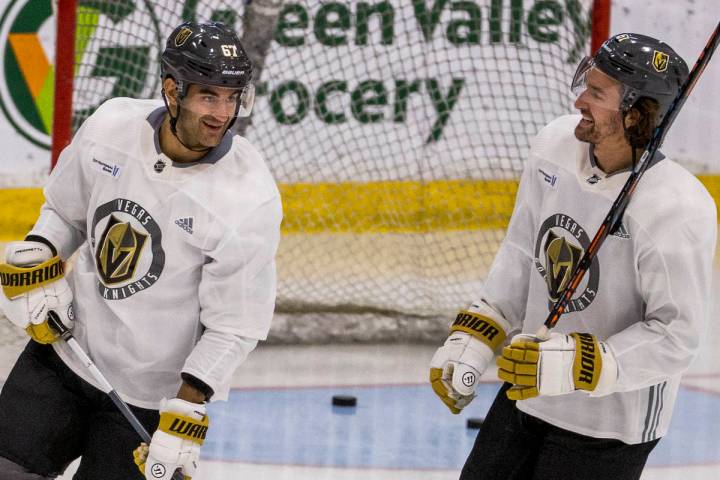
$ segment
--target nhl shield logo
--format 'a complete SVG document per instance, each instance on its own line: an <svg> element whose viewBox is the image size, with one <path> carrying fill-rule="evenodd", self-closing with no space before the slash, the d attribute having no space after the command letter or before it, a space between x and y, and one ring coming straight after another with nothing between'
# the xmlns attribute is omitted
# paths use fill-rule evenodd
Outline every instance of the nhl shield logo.
<svg viewBox="0 0 720 480"><path fill-rule="evenodd" d="M100 239L95 255L99 274L106 285L115 284L129 280L133 275L148 235L142 233L134 229L129 222L121 222L112 214Z"/></svg>
<svg viewBox="0 0 720 480"><path fill-rule="evenodd" d="M667 70L669 59L669 55L665 53L660 51L654 50L653 61L652 59L652 64L654 68L657 72L663 72Z"/></svg>
<svg viewBox="0 0 720 480"><path fill-rule="evenodd" d="M178 33L175 37L174 42L176 47L182 46L187 40L192 33L193 33L191 29L187 27L183 27Z"/></svg>

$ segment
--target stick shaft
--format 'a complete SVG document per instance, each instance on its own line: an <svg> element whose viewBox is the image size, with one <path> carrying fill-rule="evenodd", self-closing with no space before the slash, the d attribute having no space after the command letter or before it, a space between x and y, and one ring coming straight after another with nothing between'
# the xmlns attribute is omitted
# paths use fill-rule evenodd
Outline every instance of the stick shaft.
<svg viewBox="0 0 720 480"><path fill-rule="evenodd" d="M145 443L150 443L151 437L145 428L130 409L128 405L122 400L118 394L84 351L73 336L69 334L65 341L75 354L83 363L93 377L101 386L103 390L110 398L134 429L140 436Z"/></svg>

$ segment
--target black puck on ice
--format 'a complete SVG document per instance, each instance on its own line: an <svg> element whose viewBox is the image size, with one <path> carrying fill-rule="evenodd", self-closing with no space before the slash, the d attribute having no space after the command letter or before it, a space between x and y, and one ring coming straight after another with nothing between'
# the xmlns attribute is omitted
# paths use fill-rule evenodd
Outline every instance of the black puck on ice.
<svg viewBox="0 0 720 480"><path fill-rule="evenodd" d="M342 407L355 407L357 404L357 399L355 396L345 395L334 395L332 398L332 405Z"/></svg>
<svg viewBox="0 0 720 480"><path fill-rule="evenodd" d="M479 429L482 427L484 420L485 419L477 417L467 418L466 427L469 429Z"/></svg>

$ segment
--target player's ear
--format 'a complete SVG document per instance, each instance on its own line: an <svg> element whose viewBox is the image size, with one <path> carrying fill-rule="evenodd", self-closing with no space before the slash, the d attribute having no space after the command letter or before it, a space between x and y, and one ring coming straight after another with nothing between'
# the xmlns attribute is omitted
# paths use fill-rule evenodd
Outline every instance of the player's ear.
<svg viewBox="0 0 720 480"><path fill-rule="evenodd" d="M170 106L174 107L177 106L178 100L178 91L177 84L173 78L168 76L163 81L162 87L165 93L165 95Z"/></svg>
<svg viewBox="0 0 720 480"><path fill-rule="evenodd" d="M641 114L637 108L631 107L623 116L623 120L626 128L630 128L635 126L639 124Z"/></svg>

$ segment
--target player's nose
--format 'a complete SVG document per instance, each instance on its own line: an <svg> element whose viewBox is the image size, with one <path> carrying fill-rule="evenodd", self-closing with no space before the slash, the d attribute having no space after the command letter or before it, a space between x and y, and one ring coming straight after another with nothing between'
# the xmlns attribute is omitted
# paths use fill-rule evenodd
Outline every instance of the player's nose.
<svg viewBox="0 0 720 480"><path fill-rule="evenodd" d="M223 107L219 107L210 112L210 116L213 122L224 123L228 121L233 112Z"/></svg>
<svg viewBox="0 0 720 480"><path fill-rule="evenodd" d="M578 96L574 102L574 107L578 110L588 110L589 106L588 102L586 101L586 97L588 93L587 89L586 89Z"/></svg>

